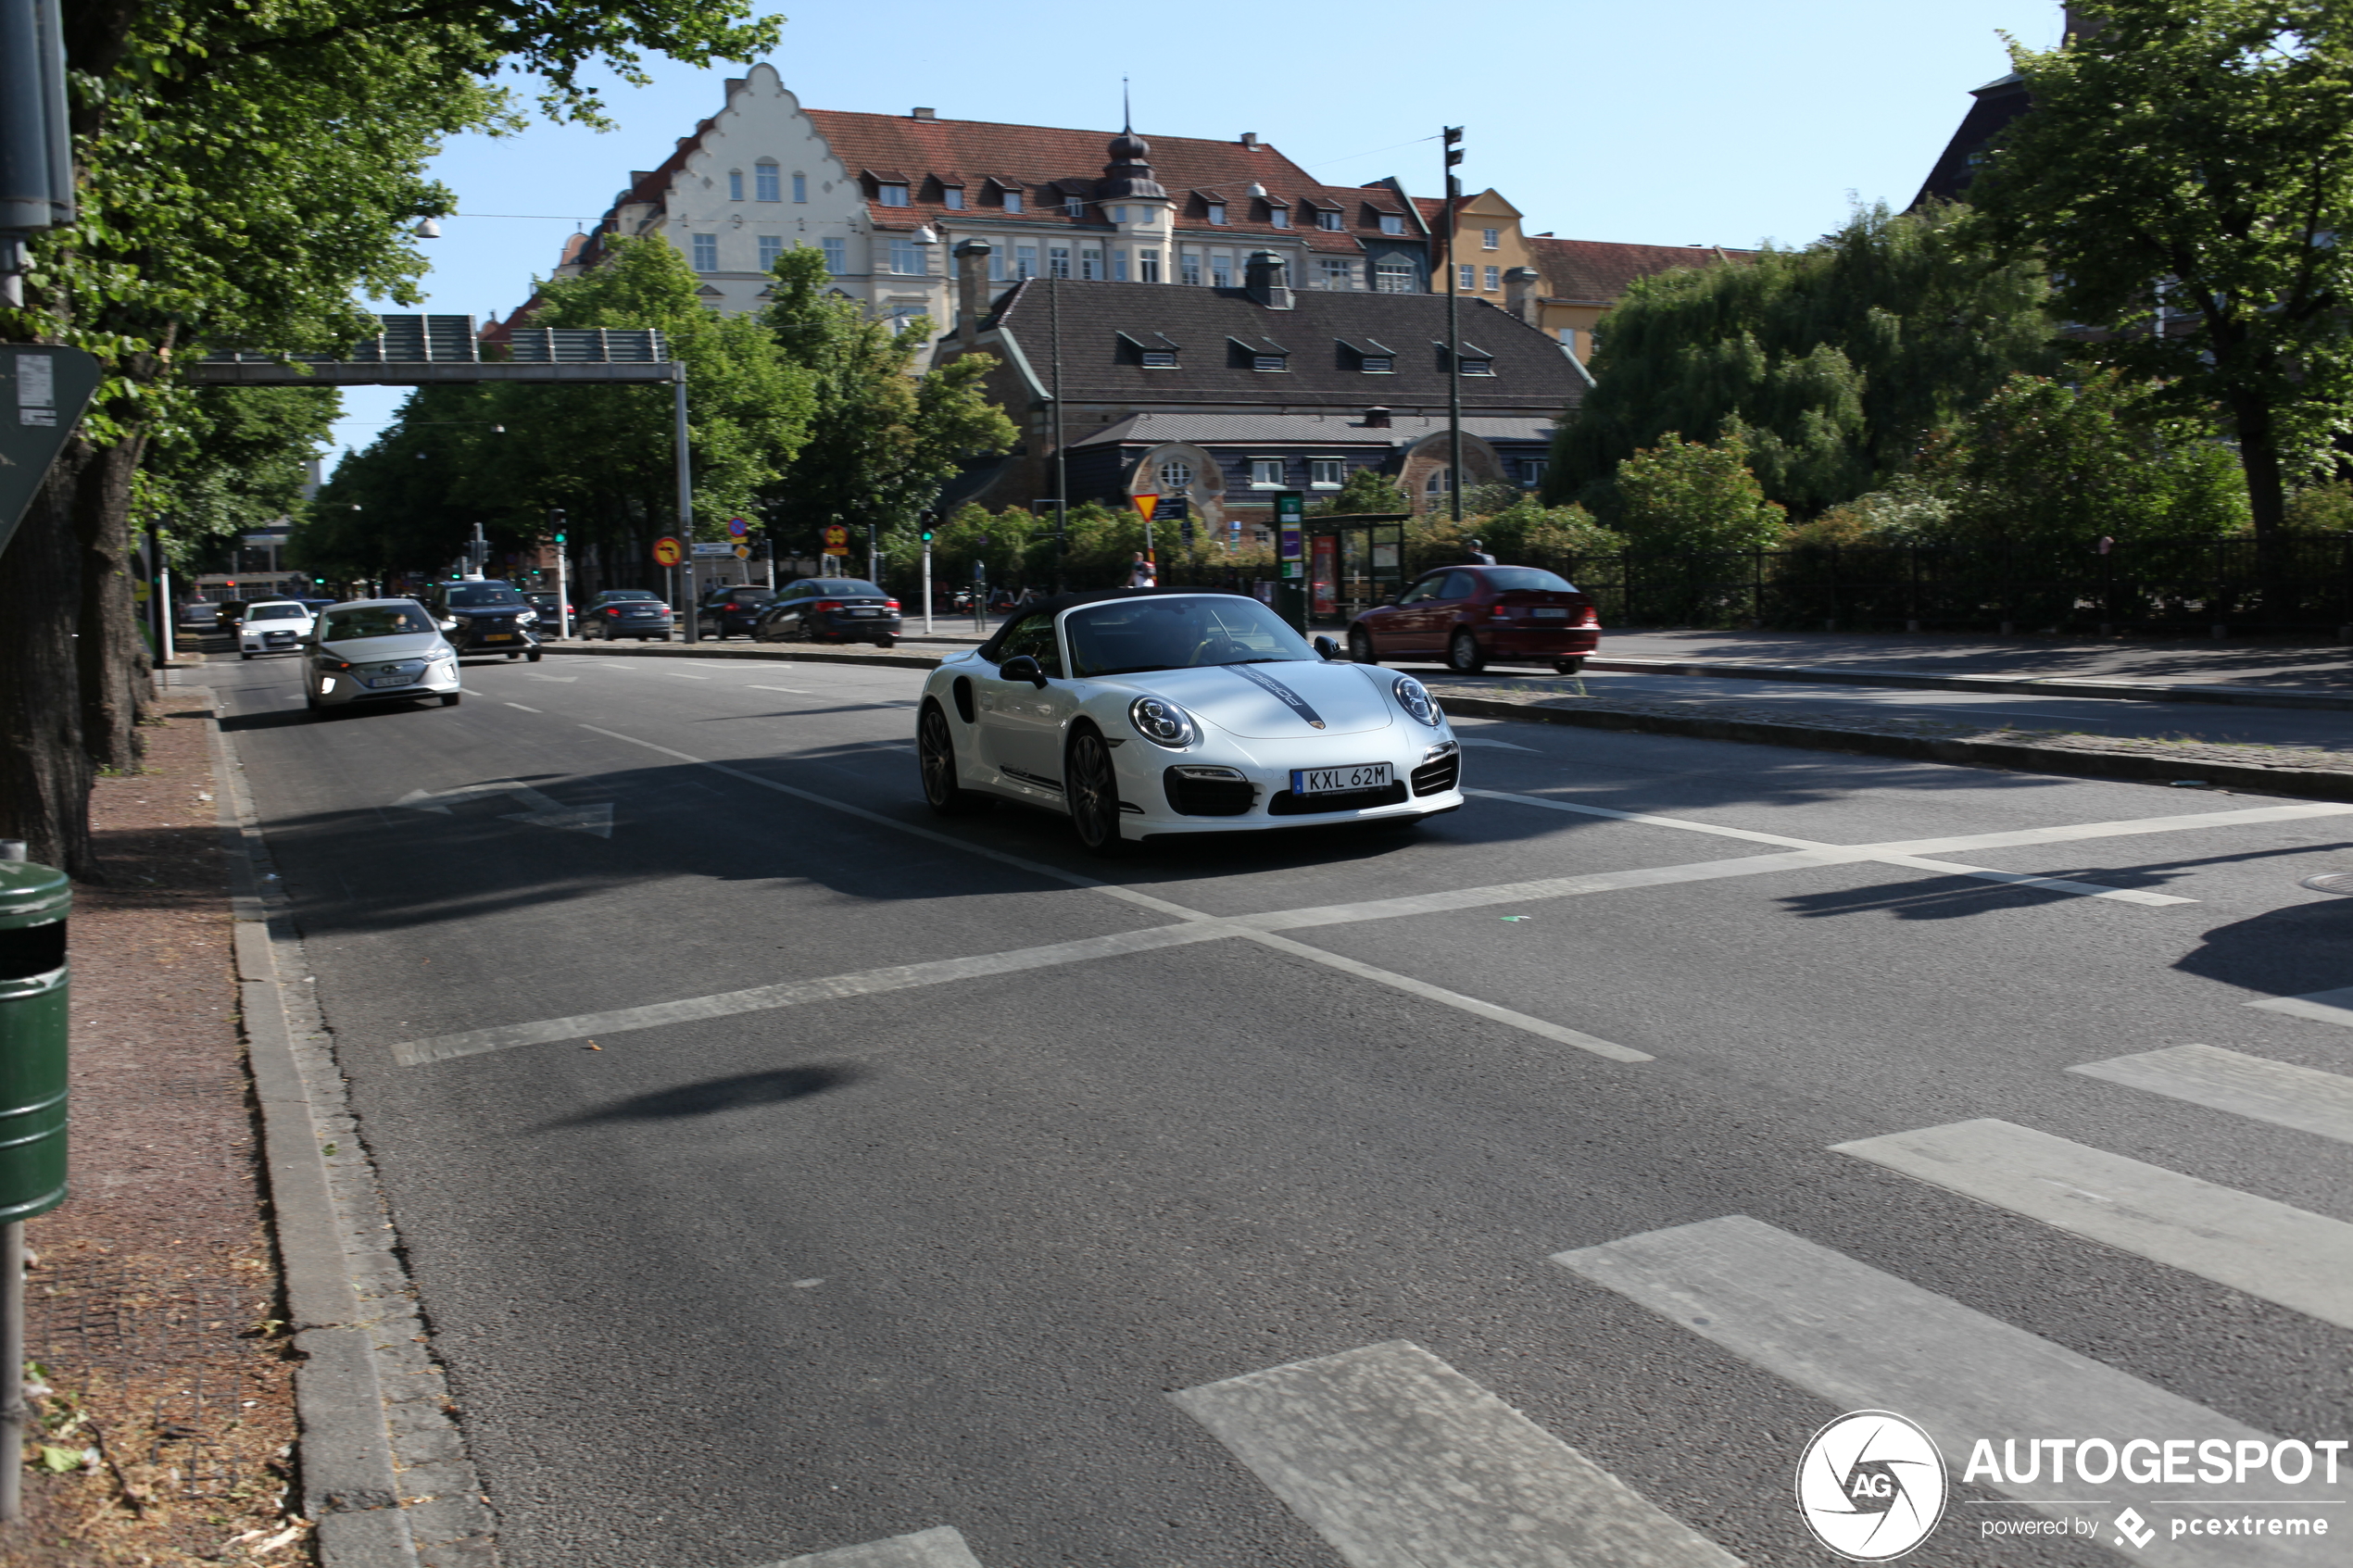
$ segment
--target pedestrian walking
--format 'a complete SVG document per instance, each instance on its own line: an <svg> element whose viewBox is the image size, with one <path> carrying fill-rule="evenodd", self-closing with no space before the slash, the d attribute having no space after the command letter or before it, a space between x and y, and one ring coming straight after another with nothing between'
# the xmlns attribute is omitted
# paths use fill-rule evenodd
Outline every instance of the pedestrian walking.
<svg viewBox="0 0 2353 1568"><path fill-rule="evenodd" d="M1495 557L1484 550L1483 540L1473 538L1467 541L1467 547L1464 564L1491 566L1497 564Z"/></svg>

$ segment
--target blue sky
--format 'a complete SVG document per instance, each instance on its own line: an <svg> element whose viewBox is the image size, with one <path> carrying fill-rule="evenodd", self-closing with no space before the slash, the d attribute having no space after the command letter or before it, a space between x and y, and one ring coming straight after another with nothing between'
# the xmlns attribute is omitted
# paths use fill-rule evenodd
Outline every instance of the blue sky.
<svg viewBox="0 0 2353 1568"><path fill-rule="evenodd" d="M1527 230L1574 238L1676 245L1800 245L1839 224L1854 199L1906 206L1969 106L1968 91L2007 71L2001 31L2039 49L2058 42L2061 6L2053 0L1474 0L1453 5L1382 0L1283 6L1220 0L1145 8L1042 0L796 0L773 64L811 107L899 114L921 104L943 117L1117 130L1122 74L1131 77L1141 132L1230 139L1252 130L1327 182L1349 185L1396 173L1418 194L1440 187L1434 135L1442 123L1466 127L1466 188L1496 188L1526 214ZM566 234L601 216L633 168L650 168L723 101L723 81L741 66L701 70L659 65L649 87L609 91L613 132L537 123L521 136L455 140L434 167L459 199L438 241L418 242L431 262L428 311L504 317L552 265ZM349 391L336 445L363 446L393 417L404 394L394 388Z"/></svg>

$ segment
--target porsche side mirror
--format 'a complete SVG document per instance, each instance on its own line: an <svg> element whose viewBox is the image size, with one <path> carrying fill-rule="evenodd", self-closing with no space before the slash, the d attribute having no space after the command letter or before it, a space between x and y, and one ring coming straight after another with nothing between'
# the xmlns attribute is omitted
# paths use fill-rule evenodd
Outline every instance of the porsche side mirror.
<svg viewBox="0 0 2353 1568"><path fill-rule="evenodd" d="M1048 678L1034 657L1027 655L1017 655L1005 660L1000 667L1000 675L1005 679L1029 681L1036 688L1044 689L1048 684Z"/></svg>
<svg viewBox="0 0 2353 1568"><path fill-rule="evenodd" d="M1313 639L1313 646L1321 658L1327 661L1340 661L1343 656L1340 645L1329 636L1318 635Z"/></svg>

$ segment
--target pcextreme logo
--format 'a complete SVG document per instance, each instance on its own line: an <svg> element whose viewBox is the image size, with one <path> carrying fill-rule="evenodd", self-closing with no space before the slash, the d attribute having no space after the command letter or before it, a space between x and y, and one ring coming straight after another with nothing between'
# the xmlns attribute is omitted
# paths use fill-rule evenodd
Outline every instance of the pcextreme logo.
<svg viewBox="0 0 2353 1568"><path fill-rule="evenodd" d="M1815 1537L1829 1549L1854 1562L1878 1562L1901 1557L1918 1546L1935 1527L1945 1510L1947 1476L1936 1444L1924 1429L1906 1417L1885 1411L1862 1411L1841 1415L1816 1433L1802 1453L1796 1474L1797 1505Z"/></svg>

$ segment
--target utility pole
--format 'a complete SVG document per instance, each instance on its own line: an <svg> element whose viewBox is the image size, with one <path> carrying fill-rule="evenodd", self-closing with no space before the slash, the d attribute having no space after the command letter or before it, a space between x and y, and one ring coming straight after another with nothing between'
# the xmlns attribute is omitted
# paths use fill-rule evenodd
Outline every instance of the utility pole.
<svg viewBox="0 0 2353 1568"><path fill-rule="evenodd" d="M1065 571L1068 548L1066 464L1063 441L1062 371L1063 361L1059 325L1059 279L1048 278L1052 418L1055 478L1056 544L1055 586L1057 594L1066 589Z"/></svg>
<svg viewBox="0 0 2353 1568"><path fill-rule="evenodd" d="M1451 520L1459 525L1463 518L1459 307L1457 248L1461 183L1455 170L1464 157L1461 127L1442 127L1446 226L1448 416L1449 425L1449 459L1448 483Z"/></svg>
<svg viewBox="0 0 2353 1568"><path fill-rule="evenodd" d="M686 364L682 360L674 365L673 398L674 446L677 495L678 533L684 551L679 568L682 584L680 616L684 623L684 641L691 645L698 641L698 616L695 601L695 571L693 550L693 504Z"/></svg>

